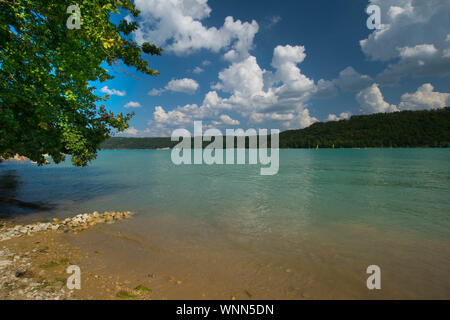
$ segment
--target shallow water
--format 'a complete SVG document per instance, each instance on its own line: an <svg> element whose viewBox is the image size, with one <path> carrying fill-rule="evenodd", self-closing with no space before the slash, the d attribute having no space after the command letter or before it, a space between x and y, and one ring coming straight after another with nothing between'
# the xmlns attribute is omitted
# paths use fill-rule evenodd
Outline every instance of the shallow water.
<svg viewBox="0 0 450 320"><path fill-rule="evenodd" d="M375 149L337 150L280 150L280 174L273 176L260 176L260 165L254 166L176 166L171 163L169 151L102 151L96 161L88 168L72 168L69 163L39 167L25 163L9 162L0 164L0 193L27 202L40 202L54 209L49 211L28 211L0 204L0 213L21 222L71 216L77 213L111 210L128 210L140 213L129 222L100 228L79 238L77 244L86 246L101 245L105 263L113 265L117 272L136 276L149 270L178 276L185 279L183 287L167 293L168 298L226 298L230 295L248 297L247 290L255 298L450 298L450 149ZM373 292L366 289L366 267L372 264L380 265L382 272L382 291Z"/></svg>

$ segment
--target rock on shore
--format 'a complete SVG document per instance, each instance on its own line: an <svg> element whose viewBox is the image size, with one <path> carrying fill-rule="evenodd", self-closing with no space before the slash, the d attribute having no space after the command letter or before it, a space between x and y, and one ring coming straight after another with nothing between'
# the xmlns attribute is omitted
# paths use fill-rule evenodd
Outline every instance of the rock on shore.
<svg viewBox="0 0 450 320"><path fill-rule="evenodd" d="M74 232L81 231L98 224L106 223L110 223L127 218L128 218L134 214L130 211L122 212L105 212L102 214L96 211L90 214L88 213L80 214L72 218L68 218L62 221L58 219L53 219L53 222L39 223L24 225L18 225L0 230L0 242L24 236L33 234L37 232L51 231L68 232L72 231Z"/></svg>

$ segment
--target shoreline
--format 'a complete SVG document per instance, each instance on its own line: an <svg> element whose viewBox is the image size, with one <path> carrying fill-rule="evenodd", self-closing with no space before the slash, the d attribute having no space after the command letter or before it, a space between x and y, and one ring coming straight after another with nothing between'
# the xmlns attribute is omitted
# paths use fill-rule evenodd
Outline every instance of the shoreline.
<svg viewBox="0 0 450 320"><path fill-rule="evenodd" d="M443 299L447 296L441 291L424 295L422 290L407 291L415 288L406 284L407 278L404 273L400 275L385 273L384 280L388 285L382 292L368 292L362 285L366 280L363 266L373 260L371 255L361 255L357 263L348 264L347 255L350 251L342 251L336 256L337 247L318 243L316 238L307 240L302 247L306 254L301 260L296 256L284 257L278 264L273 258L242 243L235 243L231 246L223 244L224 237L214 238L207 248L197 246L191 251L192 244L179 245L185 238L175 236L181 234L185 227L153 221L154 229L145 229L151 237L145 238L130 232L142 223L142 216L138 215L129 219L115 219L90 225L81 214L69 220L85 219L78 227L55 228L65 221L21 226L0 226L0 282L0 300L168 300L206 300L252 300L283 299L287 300L336 299ZM66 285L69 275L66 271L71 264L81 268L81 290L69 290ZM364 228L350 229L350 238L359 238L369 230ZM50 224L54 227L23 234L20 230L35 230L34 225ZM382 266L388 270L396 265L388 265L390 255L380 261ZM10 237L9 232L14 232L18 237ZM417 282L416 286L423 286L427 284ZM10 239L5 240L5 233Z"/></svg>
<svg viewBox="0 0 450 320"><path fill-rule="evenodd" d="M90 266L89 260L96 259L98 252L90 254L83 253L81 249L71 244L71 238L88 229L101 224L112 224L131 217L133 213L129 212L113 212L82 214L60 221L56 219L52 222L36 223L28 225L13 225L9 222L4 220L0 221L0 300L76 300L143 299L151 299L151 290L143 284L133 287L124 279L103 276L96 273ZM80 266L82 283L81 290L68 289L67 284L68 277L67 268L72 265Z"/></svg>

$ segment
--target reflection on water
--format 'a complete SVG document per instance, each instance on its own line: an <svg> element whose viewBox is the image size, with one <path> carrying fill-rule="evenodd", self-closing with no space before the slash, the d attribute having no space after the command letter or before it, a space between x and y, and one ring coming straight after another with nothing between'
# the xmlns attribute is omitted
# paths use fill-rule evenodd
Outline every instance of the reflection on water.
<svg viewBox="0 0 450 320"><path fill-rule="evenodd" d="M18 173L14 170L5 170L4 172L0 171L0 218L4 218L8 215L14 213L16 208L17 207L10 203L10 199L15 199L20 183L20 177Z"/></svg>
<svg viewBox="0 0 450 320"><path fill-rule="evenodd" d="M20 181L19 180L19 175L16 171L12 170L6 170L8 171L1 172L0 175L0 196L5 197L13 197L19 186Z"/></svg>
<svg viewBox="0 0 450 320"><path fill-rule="evenodd" d="M109 181L103 177L108 175L107 171L97 167L85 169L72 167L67 163L60 166L53 165L44 167L39 167L28 163L8 162L0 164L0 215L4 217L12 217L27 220L27 217L33 217L33 221L48 214L56 215L60 214L71 215L76 210L84 210L82 203L106 196L112 196L125 188L119 181Z"/></svg>

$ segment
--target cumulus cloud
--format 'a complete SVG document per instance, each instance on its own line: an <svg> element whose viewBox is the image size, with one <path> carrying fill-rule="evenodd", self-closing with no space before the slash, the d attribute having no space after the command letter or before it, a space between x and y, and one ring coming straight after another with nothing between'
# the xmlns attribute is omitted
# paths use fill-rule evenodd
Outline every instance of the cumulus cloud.
<svg viewBox="0 0 450 320"><path fill-rule="evenodd" d="M450 60L447 55L449 53L450 43L447 38L450 27L450 7L447 0L370 0L370 4L380 5L382 17L382 28L371 33L368 38L360 41L361 48L367 57L374 61L393 62L377 77L377 81L386 84L391 84L396 82L406 75L421 76L438 76L450 74Z"/></svg>
<svg viewBox="0 0 450 320"><path fill-rule="evenodd" d="M294 113L292 120L286 122L282 125L287 129L290 129L305 128L310 126L315 123L320 121L318 119L310 115L310 113L308 109L305 108L300 110L295 114Z"/></svg>
<svg viewBox="0 0 450 320"><path fill-rule="evenodd" d="M138 102L131 101L124 105L125 108L140 108L142 107L140 103Z"/></svg>
<svg viewBox="0 0 450 320"><path fill-rule="evenodd" d="M248 22L243 22L232 17L226 17L224 24L220 28L212 27L209 28L203 25L202 21L210 16L211 10L206 0L178 0L174 1L160 0L135 0L136 6L141 12L142 21L140 23L141 28L135 32L135 37L138 42L150 41L162 46L167 50L180 55L203 49L211 50L217 52L223 49L231 49L236 51L240 55L246 56L253 45L253 40L255 35L258 31L259 27L256 21Z"/></svg>
<svg viewBox="0 0 450 320"><path fill-rule="evenodd" d="M383 96L377 84L376 83L371 86L363 90L357 94L356 99L359 103L363 111L370 113L394 112L402 110L426 110L443 108L450 105L450 93L442 93L434 91L434 87L430 83L426 83L419 87L415 93L406 93L401 96L401 101L398 107L385 101ZM333 120L335 115L330 115L328 120Z"/></svg>
<svg viewBox="0 0 450 320"><path fill-rule="evenodd" d="M157 89L155 88L153 89L147 93L151 96L157 96L162 94L165 90L164 88L162 89Z"/></svg>
<svg viewBox="0 0 450 320"><path fill-rule="evenodd" d="M314 95L315 98L328 98L336 96L338 94L338 90L336 85L334 81L332 80L327 80L321 79L317 82L316 87L316 89Z"/></svg>
<svg viewBox="0 0 450 320"><path fill-rule="evenodd" d="M311 115L305 103L317 89L313 81L302 74L298 66L306 57L305 48L301 46L288 46L279 46L274 49L272 64L273 70L269 71L263 69L259 66L256 57L250 55L245 59L234 61L218 75L219 80L206 95L201 105L193 104L178 107L167 112L162 106L155 107L154 118L148 122L151 128L156 128L167 135L175 128L192 126L193 120L202 120L206 123L218 126L243 124L241 125L263 128L283 128L290 129L306 127L319 120ZM235 120L228 115L223 113L224 109L240 116L240 120ZM227 93L227 97L220 97L219 92Z"/></svg>
<svg viewBox="0 0 450 320"><path fill-rule="evenodd" d="M258 123L262 126L304 127L316 121L310 114L304 103L317 90L314 81L303 74L299 66L306 57L305 48L301 46L279 46L275 48L272 63L272 71L263 70L250 52L254 45L254 38L260 27L256 21L241 21L230 16L225 18L223 25L218 27L207 27L203 22L212 14L207 0L136 0L135 4L141 12L140 29L135 32L135 37L138 42L149 41L164 47L168 51L180 55L204 49L223 54L223 58L231 64L219 73L217 83L213 85L200 105L194 104L179 106L172 110L157 105L152 120L148 121L151 128L169 134L171 129L190 124L194 120L200 120L231 125L245 121L245 125ZM191 79L183 79L170 83L163 88L150 90L149 95L159 95L167 91L191 93L197 91L198 83ZM192 71L197 74L202 72L211 62L207 60ZM282 17L274 16L270 19L270 26L278 24ZM238 114L244 121L234 120L233 114ZM225 109L232 114L222 114ZM220 92L225 93L222 97Z"/></svg>
<svg viewBox="0 0 450 320"><path fill-rule="evenodd" d="M131 127L127 129L123 132L124 135L128 135L135 136L139 133L139 130L135 129L137 128Z"/></svg>
<svg viewBox="0 0 450 320"><path fill-rule="evenodd" d="M258 64L255 57L251 56L242 62L234 63L228 68L219 73L220 82L213 88L222 90L226 92L234 93L241 97L250 97L261 92L264 86L263 79L263 71Z"/></svg>
<svg viewBox="0 0 450 320"><path fill-rule="evenodd" d="M185 78L184 79L174 80L170 81L166 87L166 90L176 92L190 93L191 94L196 92L199 87L199 85L196 80Z"/></svg>
<svg viewBox="0 0 450 320"><path fill-rule="evenodd" d="M125 132L117 133L117 136L130 137L145 137L158 135L158 133L157 131L153 131L149 128L143 129L145 130L140 130L134 127L129 127L129 128L124 131Z"/></svg>
<svg viewBox="0 0 450 320"><path fill-rule="evenodd" d="M196 74L200 74L200 73L204 72L204 69L200 67L197 66L192 72Z"/></svg>
<svg viewBox="0 0 450 320"><path fill-rule="evenodd" d="M333 121L346 120L350 119L351 115L351 113L349 112L343 112L339 115L331 114L329 114L327 120L329 121Z"/></svg>
<svg viewBox="0 0 450 320"><path fill-rule="evenodd" d="M371 84L373 81L371 77L367 75L363 75L357 72L353 67L350 66L345 69L341 71L338 78L333 81L342 91L347 91L351 92L355 91L359 91Z"/></svg>
<svg viewBox="0 0 450 320"><path fill-rule="evenodd" d="M306 100L315 89L314 81L308 78L302 74L300 69L297 65L302 62L306 56L304 47L300 46L279 46L275 48L272 62L272 66L275 71L268 71L261 68L254 56L250 56L246 59L242 61L233 63L226 69L219 73L219 83L213 86L214 89L223 91L232 94L226 101L230 104L235 106L234 108L242 113L252 112L265 113L288 113L294 110L302 109L301 102ZM276 119L272 117L269 119Z"/></svg>
<svg viewBox="0 0 450 320"><path fill-rule="evenodd" d="M114 95L121 96L125 96L126 94L126 92L125 91L121 91L114 89L109 89L108 86L105 86L100 89L101 92L111 96Z"/></svg>
<svg viewBox="0 0 450 320"><path fill-rule="evenodd" d="M383 113L399 111L398 110L397 106L390 104L385 101L383 96L379 88L378 84L374 83L369 87L363 90L357 94L356 99L359 103L363 111L369 113Z"/></svg>
<svg viewBox="0 0 450 320"><path fill-rule="evenodd" d="M220 118L224 124L229 125L238 125L241 123L237 120L235 120L230 117L231 116L225 115L221 115Z"/></svg>
<svg viewBox="0 0 450 320"><path fill-rule="evenodd" d="M433 44L423 44L421 45L417 45L413 47L406 47L398 48L399 53L401 58L406 59L415 59L417 58L422 59L426 59L435 55L438 51L434 46Z"/></svg>
<svg viewBox="0 0 450 320"><path fill-rule="evenodd" d="M189 94L193 94L198 90L199 86L198 82L192 79L186 78L181 79L171 80L164 88L160 89L152 89L148 94L152 96L155 96L160 95L164 92L168 91L175 92L185 93Z"/></svg>
<svg viewBox="0 0 450 320"><path fill-rule="evenodd" d="M405 109L436 108L448 104L448 94L435 92L431 84L425 84L414 93L405 93L398 107L384 100L380 87L397 81L406 75L421 76L434 76L450 74L450 25L448 19L450 8L445 0L369 0L369 4L380 5L382 15L382 29L374 31L360 43L363 52L369 60L387 63L387 68L374 78L359 72L352 67L347 67L334 79L320 79L317 83L302 72L301 65L307 57L306 49L299 45L280 45L275 48L269 71L262 68L255 57L250 53L259 25L255 21L244 22L228 16L221 27L207 27L203 22L212 14L207 0L136 0L136 5L142 12L141 28L135 34L137 41L151 41L163 46L170 52L181 55L204 49L223 54L223 58L230 64L219 73L217 83L213 84L201 103L168 108L161 106L155 108L153 119L149 121L150 131L169 135L174 128L191 127L194 120L203 120L206 126L240 125L270 128L304 128L319 120L310 113L308 102L311 98L322 98L335 96L340 92L358 92L356 99L364 113L391 112ZM191 93L198 91L198 83L191 79L172 80L165 88L151 90L150 94L157 95L167 91ZM348 112L329 114L328 121L347 119L352 115ZM206 60L192 71L200 74L211 62ZM274 16L272 22L278 23L279 19Z"/></svg>
<svg viewBox="0 0 450 320"><path fill-rule="evenodd" d="M450 105L450 93L445 93L435 92L433 87L430 83L426 83L419 87L416 92L412 93L405 93L401 98L401 102L398 107L402 110L413 110L436 109L443 108Z"/></svg>
<svg viewBox="0 0 450 320"><path fill-rule="evenodd" d="M276 69L274 76L275 82L282 82L281 86L277 88L277 92L279 95L290 96L297 96L311 93L315 88L314 81L302 74L300 69L297 65L304 61L306 57L305 48L302 46L293 46L287 45L285 46L277 46L274 50L274 54L272 62L272 66Z"/></svg>
<svg viewBox="0 0 450 320"><path fill-rule="evenodd" d="M353 92L360 91L365 88L372 84L374 81L370 76L362 74L356 71L353 67L349 66L340 72L338 77L334 79L330 80L320 79L317 83L315 87L314 98L328 98L336 96L340 90L343 92Z"/></svg>

